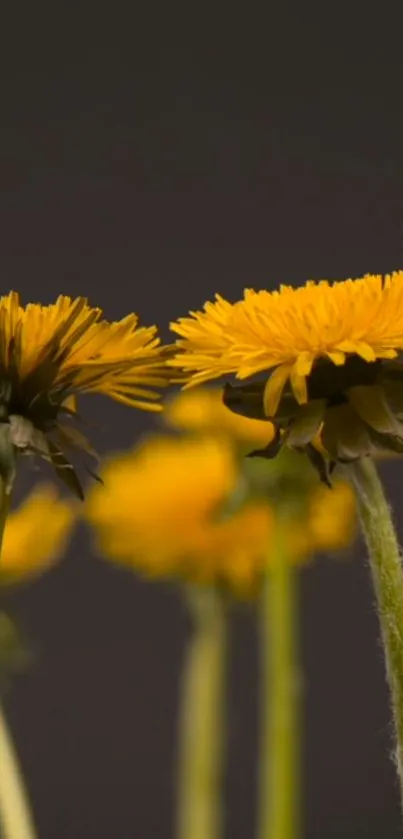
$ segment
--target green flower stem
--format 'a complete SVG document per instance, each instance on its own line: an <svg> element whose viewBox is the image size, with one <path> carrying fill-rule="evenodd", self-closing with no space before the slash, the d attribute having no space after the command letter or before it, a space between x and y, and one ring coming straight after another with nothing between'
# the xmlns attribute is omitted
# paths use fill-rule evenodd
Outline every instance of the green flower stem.
<svg viewBox="0 0 403 839"><path fill-rule="evenodd" d="M356 492L359 515L369 554L371 572L376 596L385 657L387 677L390 689L396 736L396 761L400 784L402 804L403 804L403 568L399 548L390 510L375 465L370 458L364 458L349 466L350 473Z"/></svg>
<svg viewBox="0 0 403 839"><path fill-rule="evenodd" d="M9 494L5 490L5 485L4 481L0 475L0 573L1 571L1 551L5 526L9 511L9 504L10 498Z"/></svg>
<svg viewBox="0 0 403 839"><path fill-rule="evenodd" d="M270 554L270 566L264 580L261 602L260 623L261 632L260 641L261 656L260 691L261 704L260 733L259 811L258 839L298 839L300 832L299 760L300 756L299 707L299 673L297 657L296 631L297 615L296 592L297 574L294 566L284 547L283 533L279 530L276 541Z"/></svg>
<svg viewBox="0 0 403 839"><path fill-rule="evenodd" d="M224 699L226 676L226 611L223 597L217 589L192 586L188 599L194 624L193 633L190 639L184 668L181 701L179 770L178 781L177 839L220 839L222 828L222 769L225 733L225 722Z"/></svg>
<svg viewBox="0 0 403 839"><path fill-rule="evenodd" d="M3 839L36 839L35 832L22 777L19 768L18 761L3 712L0 705L0 834ZM4 488L4 482L0 476L0 552L2 543L5 524L7 519L9 504L9 497ZM1 554L0 556L0 574L1 572Z"/></svg>
<svg viewBox="0 0 403 839"><path fill-rule="evenodd" d="M24 784L18 766L18 761L3 712L0 706L0 822L1 830L0 835L5 839L35 839L36 835L24 788Z"/></svg>

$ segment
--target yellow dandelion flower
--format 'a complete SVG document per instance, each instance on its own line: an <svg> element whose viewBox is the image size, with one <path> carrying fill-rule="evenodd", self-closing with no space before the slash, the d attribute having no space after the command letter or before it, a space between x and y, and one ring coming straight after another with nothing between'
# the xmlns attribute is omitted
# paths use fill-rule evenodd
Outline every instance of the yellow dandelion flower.
<svg viewBox="0 0 403 839"><path fill-rule="evenodd" d="M352 542L355 536L357 523L356 514L356 502L354 492L350 484L346 481L336 480L332 490L322 484L318 486L309 501L308 522L308 529L310 534L311 546L318 551L333 551L345 548Z"/></svg>
<svg viewBox="0 0 403 839"><path fill-rule="evenodd" d="M101 308L91 308L85 298L74 299L60 295L54 304L47 306L35 303L22 307L17 293L11 292L0 299L0 419L3 424L3 436L18 451L38 454L52 462L59 475L81 496L81 488L66 453L83 449L94 455L83 435L70 422L76 415L74 398L81 393L100 393L131 406L148 410L160 410L157 390L167 383L165 349L161 348L155 327L139 327L137 315L132 314L115 323L103 320ZM3 478L11 485L13 476L12 452L9 451L10 464L2 463Z"/></svg>
<svg viewBox="0 0 403 839"><path fill-rule="evenodd" d="M288 535L289 540L288 549L290 553L296 560L303 561L317 552L334 552L347 548L352 542L355 536L357 527L356 506L354 493L350 484L342 480L336 480L331 489L323 484L313 486L306 500L306 514L300 521L299 527L291 528Z"/></svg>
<svg viewBox="0 0 403 839"><path fill-rule="evenodd" d="M138 449L111 459L102 472L104 487L92 487L85 508L85 515L95 529L100 548L109 558L153 577L179 577L192 583L223 584L239 595L253 593L258 585L270 556L270 545L273 538L277 508L286 501L290 519L288 553L291 561L298 562L318 549L343 547L351 537L354 514L348 490L341 498L348 499L343 508L337 490L335 497L326 487L327 497L318 492L319 481L311 465L292 452L291 457L306 465L310 473L299 478L294 468L285 477L273 466L276 476L265 485L265 493L242 492L242 484L231 444L223 438L151 438ZM290 480L295 494L290 504ZM318 521L322 514L324 518L321 532ZM340 515L332 522L334 510Z"/></svg>
<svg viewBox="0 0 403 839"><path fill-rule="evenodd" d="M246 379L267 372L266 383L258 381L235 388L227 387L225 402L233 410L254 418L269 418L286 433L283 439L288 445L312 451L312 443L319 440L332 461L346 461L384 449L403 451L403 366L401 358L403 347L403 271L388 275L367 275L357 280L309 282L301 288L282 286L275 292L246 290L242 300L232 305L220 299L198 312L171 325L179 337L176 356L168 362L186 372L189 385L231 373L239 379Z"/></svg>
<svg viewBox="0 0 403 839"><path fill-rule="evenodd" d="M38 575L52 565L62 554L76 517L75 506L59 498L52 485L39 485L14 513L8 516L5 527L0 560L0 585L17 583Z"/></svg>
<svg viewBox="0 0 403 839"><path fill-rule="evenodd" d="M156 577L180 577L188 581L208 583L220 582L234 587L251 582L264 561L271 525L271 513L267 504L259 501L244 505L235 515L226 516L221 513L237 485L237 472L231 447L221 439L189 439L153 438L133 452L112 459L102 472L104 487L92 487L85 507L86 515L96 529L102 551L111 558Z"/></svg>
<svg viewBox="0 0 403 839"><path fill-rule="evenodd" d="M176 344L181 350L180 357L171 361L172 366L177 367L184 371L194 371L191 380L191 384L199 384L226 374L233 372L231 364L226 363L227 354L232 346L232 338L231 333L227 333L227 327L231 325L233 316L233 305L217 294L216 300L205 304L203 312L195 311L190 313L192 317L179 319L176 323L171 324L172 330L183 338Z"/></svg>
<svg viewBox="0 0 403 839"><path fill-rule="evenodd" d="M223 400L223 391L219 389L198 388L194 390L181 393L166 403L163 417L170 425L180 430L201 434L214 435L222 435L239 444L244 444L250 448L265 447L272 441L275 435L275 426L266 420L255 420L235 413L225 406Z"/></svg>

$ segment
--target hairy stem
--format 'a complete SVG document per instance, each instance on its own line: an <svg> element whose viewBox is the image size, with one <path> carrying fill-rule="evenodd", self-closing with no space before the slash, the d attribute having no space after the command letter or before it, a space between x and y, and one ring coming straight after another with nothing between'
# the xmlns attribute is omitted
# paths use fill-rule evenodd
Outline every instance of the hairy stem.
<svg viewBox="0 0 403 839"><path fill-rule="evenodd" d="M375 591L385 658L387 678L389 683L396 736L396 764L400 782L401 798L403 804L403 570L399 548L390 509L385 497L382 485L372 459L364 458L349 467L352 480L356 492L360 521L368 549L373 583Z"/></svg>

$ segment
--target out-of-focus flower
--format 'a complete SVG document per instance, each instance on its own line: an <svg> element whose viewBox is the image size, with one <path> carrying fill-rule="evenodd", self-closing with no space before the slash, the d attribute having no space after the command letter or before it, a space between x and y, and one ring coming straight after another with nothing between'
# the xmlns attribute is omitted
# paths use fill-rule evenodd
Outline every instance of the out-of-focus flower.
<svg viewBox="0 0 403 839"><path fill-rule="evenodd" d="M264 560L271 527L271 515L268 506L262 503L250 503L233 515L225 516L224 507L236 488L237 475L232 450L224 441L216 439L174 439L162 437L151 439L138 449L111 460L102 471L104 486L92 488L85 507L87 516L96 529L101 548L107 556L153 576L179 577L194 582L221 582L235 585L239 577L251 577Z"/></svg>
<svg viewBox="0 0 403 839"><path fill-rule="evenodd" d="M301 561L308 559L316 552L333 552L343 550L351 544L355 536L357 525L355 496L350 484L342 480L336 480L331 488L321 484L312 489L307 498L306 518L297 523L295 519L295 527L288 532L290 554Z"/></svg>
<svg viewBox="0 0 403 839"><path fill-rule="evenodd" d="M166 403L163 418L176 429L201 434L224 437L249 448L263 448L271 443L275 435L275 429L272 423L265 420L253 420L235 413L225 406L223 400L223 390L216 388L199 388L181 393Z"/></svg>
<svg viewBox="0 0 403 839"><path fill-rule="evenodd" d="M5 527L0 558L0 586L18 583L41 574L49 568L62 555L76 517L75 505L59 498L53 485L41 484L33 491L17 510L8 516Z"/></svg>
<svg viewBox="0 0 403 839"><path fill-rule="evenodd" d="M232 305L221 298L173 324L172 328L179 336L176 357L168 362L185 372L190 385L232 373L240 380L267 372L266 381L226 389L226 405L246 416L272 420L283 432L282 440L287 446L306 450L318 466L318 450L313 445L318 435L331 461L347 462L382 450L403 451L403 366L400 353L403 349L403 271L388 275L366 275L362 279L331 283L326 281L310 282L300 288L281 286L277 292L245 290L244 299Z"/></svg>
<svg viewBox="0 0 403 839"><path fill-rule="evenodd" d="M102 472L104 486L92 488L85 507L85 514L95 529L101 551L111 559L155 577L179 577L190 582L223 584L239 595L255 592L270 556L270 548L276 522L278 496L283 492L279 483L276 502L269 503L269 495L251 494L243 484L232 446L222 438L191 438L152 438L135 451L111 459ZM288 549L291 561L299 562L318 549L344 547L351 537L354 506L349 488L345 486L342 492L345 504L337 522L332 522L332 511L341 509L339 490L326 490L327 496L318 491L319 482L310 464L294 454L295 458L310 470L311 490L302 503L289 506ZM321 515L327 516L321 529L317 522ZM265 464L270 471L270 462Z"/></svg>
<svg viewBox="0 0 403 839"><path fill-rule="evenodd" d="M166 350L160 346L155 326L139 328L137 315L131 314L117 322L110 323L103 319L101 309L89 306L85 298L74 299L60 295L54 304L47 306L32 303L22 308L17 293L11 292L0 299L0 414L2 438L0 472L7 486L11 487L15 471L14 450L37 454L52 462L57 473L78 495L82 495L81 488L67 454L83 450L93 456L93 451L83 435L73 424L76 417L75 398L80 393L101 393L133 407L149 410L159 410L157 389L167 383Z"/></svg>

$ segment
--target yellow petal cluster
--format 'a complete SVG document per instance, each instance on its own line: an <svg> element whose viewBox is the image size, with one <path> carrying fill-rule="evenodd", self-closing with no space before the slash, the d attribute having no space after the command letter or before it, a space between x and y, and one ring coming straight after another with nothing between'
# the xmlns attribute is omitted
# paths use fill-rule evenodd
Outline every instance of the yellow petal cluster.
<svg viewBox="0 0 403 839"><path fill-rule="evenodd" d="M59 498L53 485L41 484L34 490L16 511L11 513L6 522L0 558L0 586L18 583L42 573L51 566L62 555L76 518L76 509L74 505Z"/></svg>
<svg viewBox="0 0 403 839"><path fill-rule="evenodd" d="M322 358L337 366L344 365L348 357L354 355L369 363L379 359L393 359L403 347L403 271L385 275L366 275L359 279L331 283L327 281L309 282L301 288L282 286L274 292L246 290L242 300L232 305L218 296L215 302L206 304L203 311L196 312L171 324L172 330L180 336L177 342L178 354L169 363L187 372L189 383L196 384L233 372L240 380L276 368L269 380L266 398L267 416L274 415L284 387L288 379L299 404L307 401L307 379L316 360Z"/></svg>
<svg viewBox="0 0 403 839"><path fill-rule="evenodd" d="M46 306L34 302L21 307L18 293L12 291L0 299L0 365L5 374L9 373L12 384L20 383L28 401L35 397L35 383L52 392L66 390L103 393L118 401L149 410L159 410L154 401L159 396L152 390L166 384L166 369L156 327L139 327L137 315L131 314L119 321L110 323L103 318L101 309L91 307L85 298L74 299L61 295L53 304Z"/></svg>

